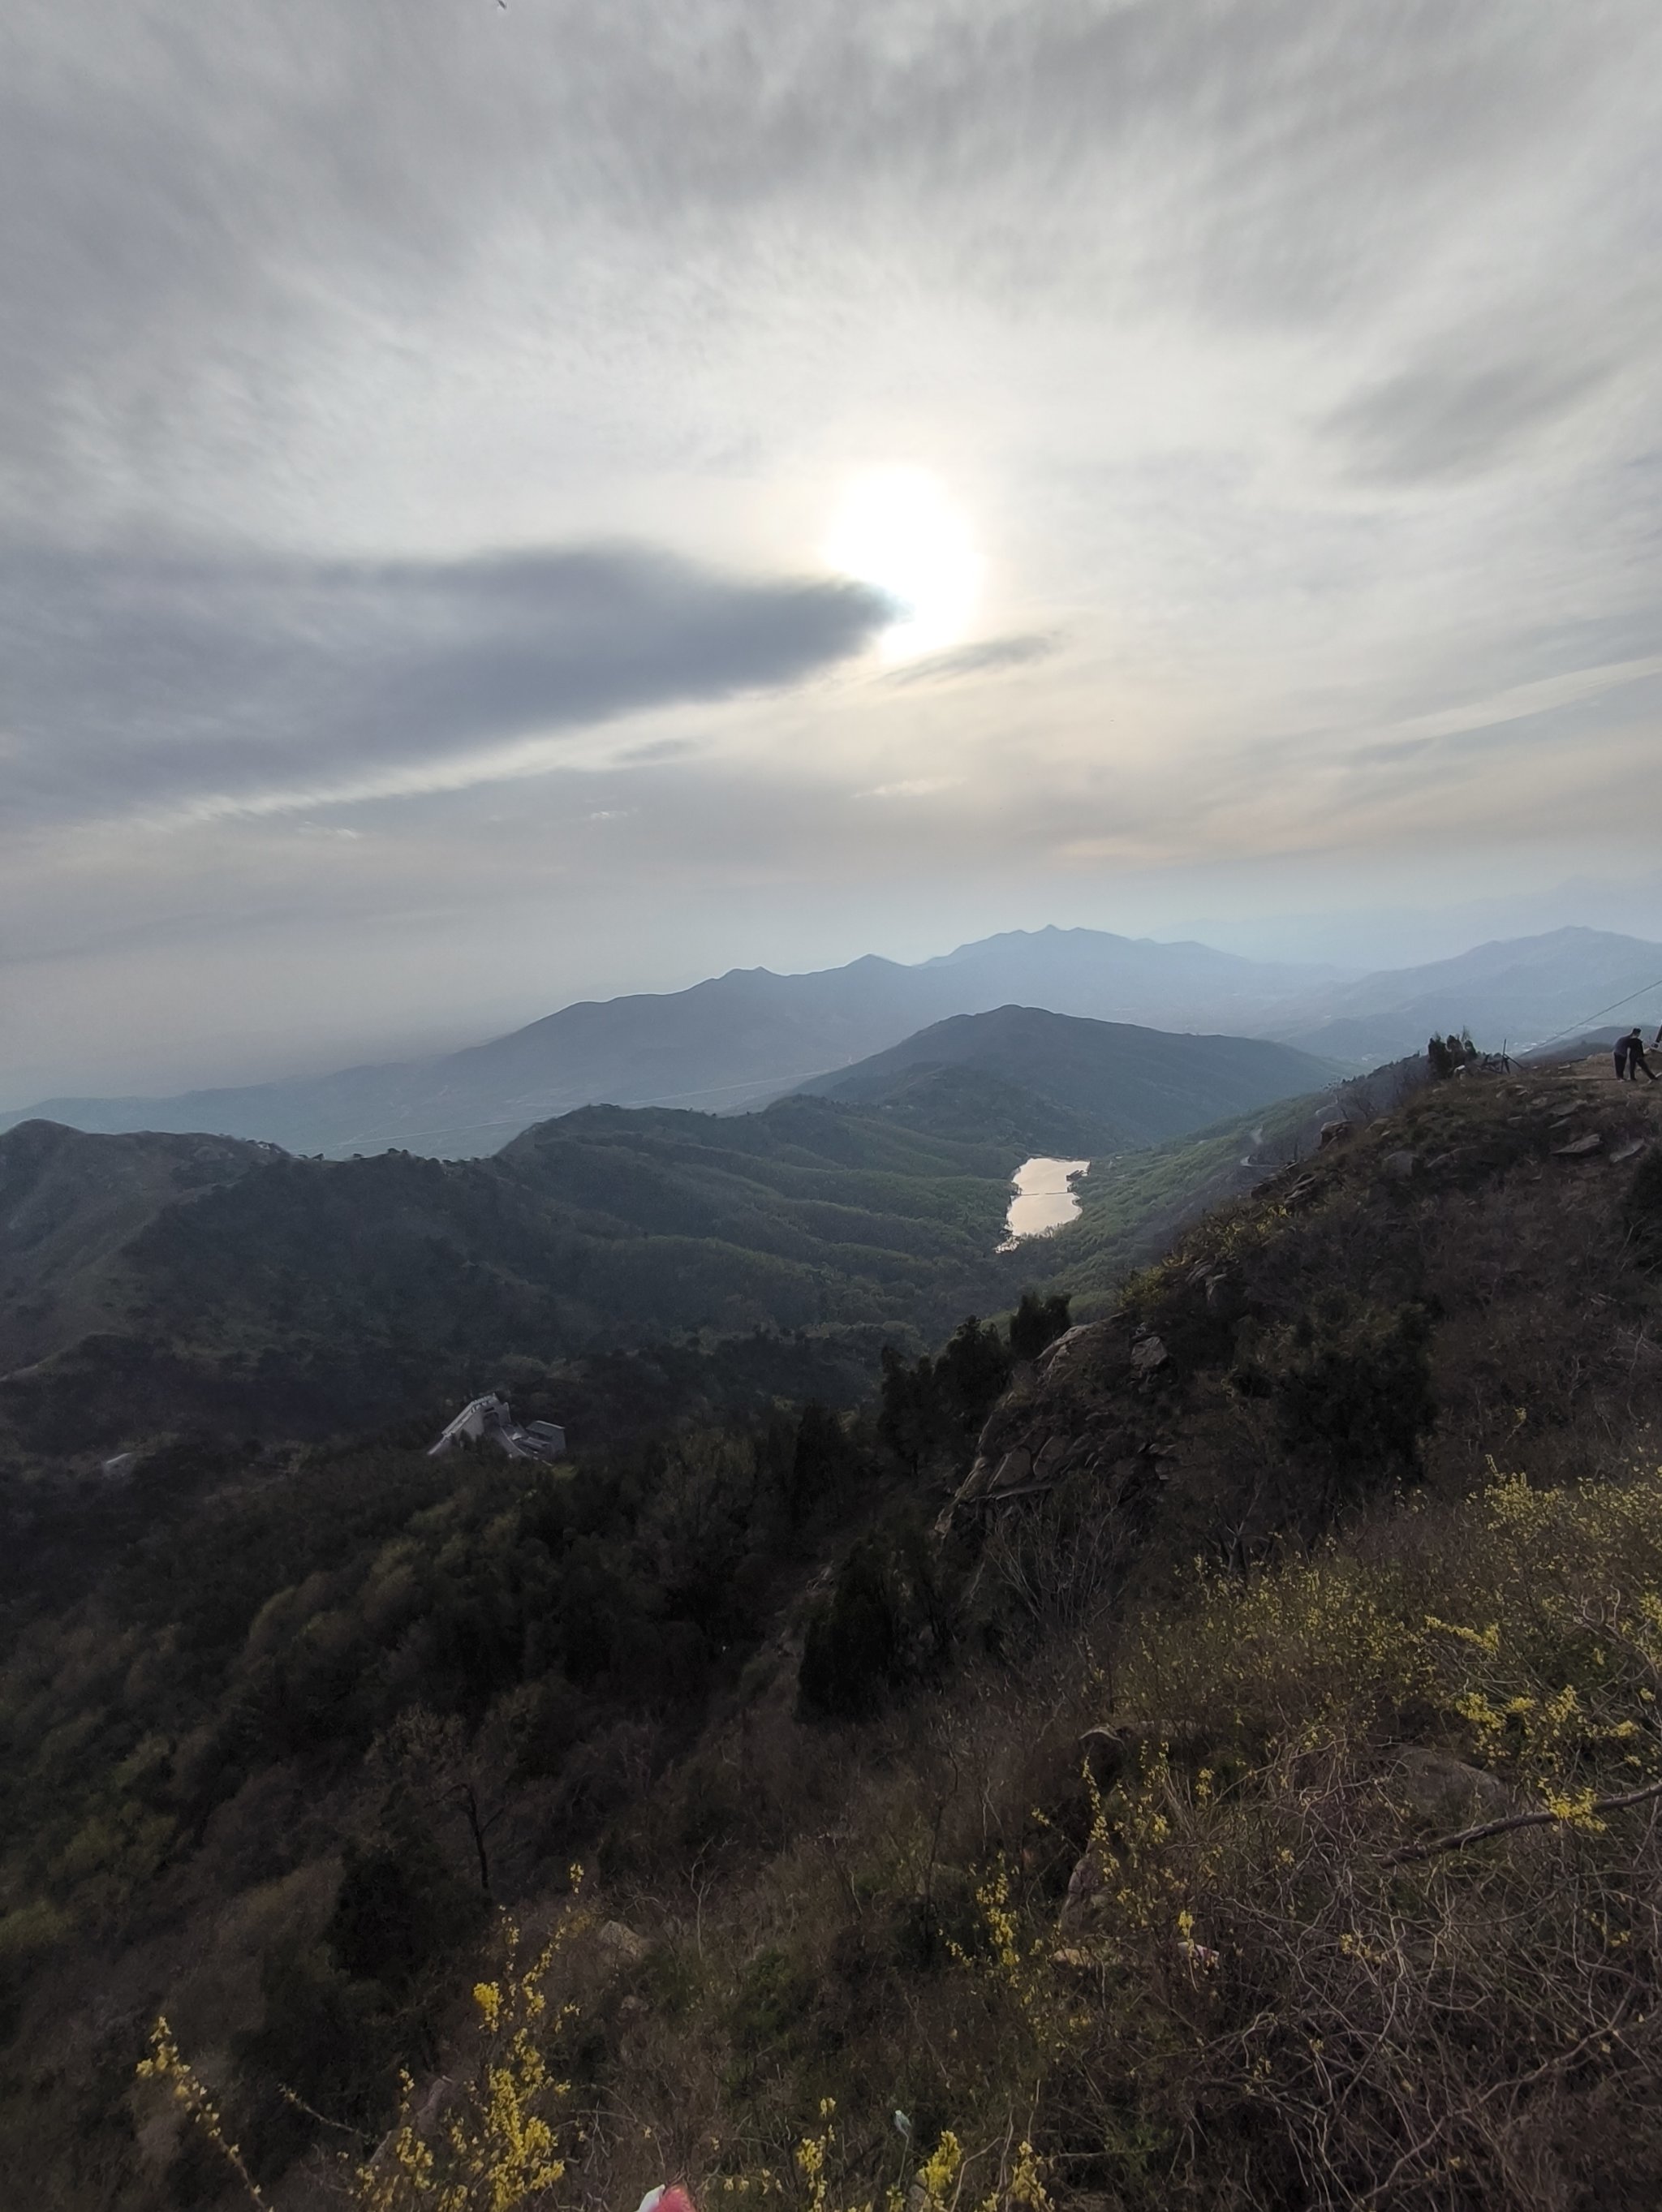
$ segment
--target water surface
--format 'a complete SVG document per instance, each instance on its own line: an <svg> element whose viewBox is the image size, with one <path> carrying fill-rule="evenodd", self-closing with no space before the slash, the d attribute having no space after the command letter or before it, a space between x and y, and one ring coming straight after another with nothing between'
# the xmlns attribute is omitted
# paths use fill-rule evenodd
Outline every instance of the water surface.
<svg viewBox="0 0 1662 2212"><path fill-rule="evenodd" d="M1006 1241L997 1248L1001 1251L1012 1250L1025 1238L1049 1234L1076 1217L1080 1201L1071 1185L1088 1170L1090 1160L1071 1160L1044 1157L1029 1158L1013 1178L1015 1194L1007 1212Z"/></svg>

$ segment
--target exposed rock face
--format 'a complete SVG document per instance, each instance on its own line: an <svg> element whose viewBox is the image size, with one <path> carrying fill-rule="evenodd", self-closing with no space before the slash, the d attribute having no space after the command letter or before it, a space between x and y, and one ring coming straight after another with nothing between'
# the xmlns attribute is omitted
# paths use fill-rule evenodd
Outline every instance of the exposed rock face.
<svg viewBox="0 0 1662 2212"><path fill-rule="evenodd" d="M1073 1474L1085 1473L1105 1484L1104 1508L1111 1508L1152 1474L1147 1385L1169 1362L1167 1346L1151 1333L1135 1334L1129 1320L1117 1316L1069 1329L1034 1361L1025 1384L1019 1382L995 1407L983 1432L975 1462L943 1516L943 1526L958 1511L1040 1494Z"/></svg>

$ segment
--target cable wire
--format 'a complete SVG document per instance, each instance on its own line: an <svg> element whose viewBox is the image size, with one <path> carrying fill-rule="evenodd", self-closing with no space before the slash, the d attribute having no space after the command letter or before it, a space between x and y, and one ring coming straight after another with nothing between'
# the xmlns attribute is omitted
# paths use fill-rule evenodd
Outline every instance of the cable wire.
<svg viewBox="0 0 1662 2212"><path fill-rule="evenodd" d="M1537 1041L1524 1048L1532 1052L1586 1029L1603 1015L1620 1008L1658 988L1662 988L1662 977L1654 981L1600 1009L1547 1037Z"/></svg>

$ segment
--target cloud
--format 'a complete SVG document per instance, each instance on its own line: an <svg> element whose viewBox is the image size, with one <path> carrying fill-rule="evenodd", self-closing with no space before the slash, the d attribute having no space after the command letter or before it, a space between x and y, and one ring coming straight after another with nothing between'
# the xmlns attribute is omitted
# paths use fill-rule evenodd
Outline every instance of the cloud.
<svg viewBox="0 0 1662 2212"><path fill-rule="evenodd" d="M1601 361L1558 361L1536 356L1486 365L1464 365L1412 369L1375 385L1334 412L1324 425L1330 435L1348 448L1348 468L1361 479L1391 485L1444 482L1481 474L1511 459L1548 427L1580 405L1610 377L1610 364Z"/></svg>
<svg viewBox="0 0 1662 2212"><path fill-rule="evenodd" d="M178 0L16 0L0 33L0 480L92 523L166 499L200 513L238 476L282 477L292 438L326 435L344 356L383 344L409 370L409 331L482 315L505 368L544 317L609 387L649 385L673 420L678 364L694 372L722 329L746 328L781 300L817 329L826 297L896 276L991 301L1099 298L1110 316L1180 300L1206 321L1330 323L1350 304L1406 282L1608 100L1616 57L1644 83L1644 9L1344 2L1079 6L1078 0L818 0L758 16L752 0L691 0L669 26L654 0L496 8L457 0L344 9L330 0L194 9ZM265 498L315 495L301 462L299 481L263 485Z"/></svg>
<svg viewBox="0 0 1662 2212"><path fill-rule="evenodd" d="M1026 666L1050 657L1060 649L1060 639L1049 633L1014 635L992 638L905 664L884 675L883 684L894 689L953 680Z"/></svg>
<svg viewBox="0 0 1662 2212"><path fill-rule="evenodd" d="M606 548L507 553L456 562L315 562L237 556L164 558L50 553L0 557L0 730L9 748L8 808L31 821L148 809L256 813L407 788L459 788L504 768L501 748L533 735L591 726L633 711L791 684L860 649L893 615L880 594L838 581L737 580L648 550Z"/></svg>
<svg viewBox="0 0 1662 2212"><path fill-rule="evenodd" d="M1098 920L1136 927L1129 872L1320 850L1500 849L1526 804L1549 844L1576 791L1637 842L1657 793L1639 744L1577 750L1570 725L1627 714L1635 687L1566 709L1562 763L1518 688L1658 651L1654 106L1662 13L1645 0L18 0L0 13L0 800L22 826L0 866L0 960L87 945L14 992L0 1030L33 1025L42 1091L88 1085L46 1065L73 1037L150 1054L164 999L204 1081L237 1023L312 1055L326 1000L359 1051L515 963L524 1007L801 951L813 896L837 951L938 948L948 901L966 938L1000 899L1006 921ZM849 477L891 463L934 472L976 529L990 635L933 659L817 684L882 623L869 597L798 580Z"/></svg>

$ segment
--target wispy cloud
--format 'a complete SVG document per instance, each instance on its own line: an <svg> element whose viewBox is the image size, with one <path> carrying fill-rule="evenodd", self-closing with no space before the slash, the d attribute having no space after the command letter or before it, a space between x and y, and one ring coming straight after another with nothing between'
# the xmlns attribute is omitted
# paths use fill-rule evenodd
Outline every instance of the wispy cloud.
<svg viewBox="0 0 1662 2212"><path fill-rule="evenodd" d="M1034 633L994 637L905 664L886 673L880 680L890 688L904 689L927 684L944 683L1027 667L1052 656L1060 649L1062 640L1052 633Z"/></svg>
<svg viewBox="0 0 1662 2212"><path fill-rule="evenodd" d="M1586 355L1586 339L1574 330L1540 334L1557 351L1485 364L1467 360L1407 370L1366 390L1330 415L1325 428L1347 452L1348 466L1359 478L1390 484L1435 483L1481 474L1501 465L1594 394L1612 374L1613 363Z"/></svg>

